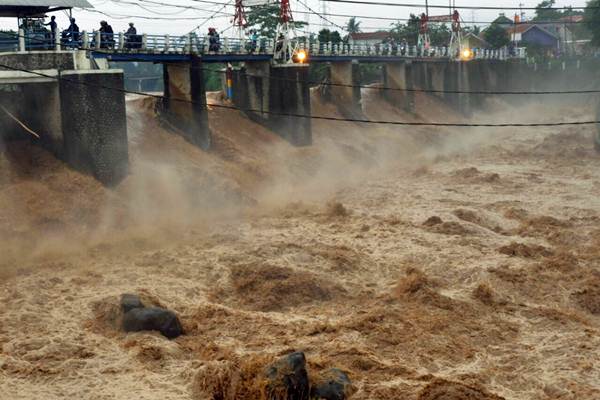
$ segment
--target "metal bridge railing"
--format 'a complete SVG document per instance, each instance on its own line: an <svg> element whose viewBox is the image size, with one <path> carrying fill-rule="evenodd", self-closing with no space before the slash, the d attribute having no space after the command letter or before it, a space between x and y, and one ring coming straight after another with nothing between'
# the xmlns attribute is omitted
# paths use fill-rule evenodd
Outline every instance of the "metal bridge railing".
<svg viewBox="0 0 600 400"><path fill-rule="evenodd" d="M255 54L272 55L277 44L273 39L261 38L257 40L234 38L221 38L217 41L212 40L207 36L199 36L195 34L180 35L151 35L147 34L129 35L123 33L107 34L96 31L92 32L72 32L64 31L55 38L49 33L27 33L20 30L18 35L4 34L0 39L0 51L56 50L67 49L82 49L121 53L149 53L156 54L165 53L206 55L207 54L234 55ZM403 43L385 43L370 45L362 43L335 43L304 39L292 41L294 48L303 49L313 56L384 57L404 57L455 58L460 54L451 54L448 47L432 47L425 49ZM526 58L525 48L515 48L510 51L506 48L496 50L484 49L470 49L473 59L491 59Z"/></svg>

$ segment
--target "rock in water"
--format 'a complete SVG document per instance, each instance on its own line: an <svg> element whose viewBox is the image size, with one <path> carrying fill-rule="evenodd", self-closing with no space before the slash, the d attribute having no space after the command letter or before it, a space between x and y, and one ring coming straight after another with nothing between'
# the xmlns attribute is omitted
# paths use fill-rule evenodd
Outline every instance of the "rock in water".
<svg viewBox="0 0 600 400"><path fill-rule="evenodd" d="M322 399L325 400L344 400L349 399L354 392L354 389L349 378L346 373L336 368L333 368L321 374L313 383L311 389L311 399L318 400Z"/></svg>
<svg viewBox="0 0 600 400"><path fill-rule="evenodd" d="M267 368L266 374L268 381L266 392L268 400L309 400L309 382L306 367L306 359L304 353L300 352L295 352L281 358Z"/></svg>
<svg viewBox="0 0 600 400"><path fill-rule="evenodd" d="M139 296L134 294L123 294L121 297L121 305L123 313L126 313L135 308L144 308L144 306Z"/></svg>
<svg viewBox="0 0 600 400"><path fill-rule="evenodd" d="M152 307L154 308L133 308L124 315L122 324L123 330L127 332L148 331L158 331L167 338L172 339L178 337L183 333L181 324L174 312L165 309Z"/></svg>

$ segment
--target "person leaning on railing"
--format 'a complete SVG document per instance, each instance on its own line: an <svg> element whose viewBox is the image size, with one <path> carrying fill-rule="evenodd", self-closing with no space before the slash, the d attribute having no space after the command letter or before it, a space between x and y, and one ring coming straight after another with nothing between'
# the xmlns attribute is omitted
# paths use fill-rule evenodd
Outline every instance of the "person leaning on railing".
<svg viewBox="0 0 600 400"><path fill-rule="evenodd" d="M100 21L101 26L99 30L100 34L100 48L114 48L115 43L114 38L114 32L111 26L105 21Z"/></svg>
<svg viewBox="0 0 600 400"><path fill-rule="evenodd" d="M128 30L125 33L125 47L128 49L140 49L142 44L142 40L140 35L137 34L137 30L134 26L134 22L130 22Z"/></svg>
<svg viewBox="0 0 600 400"><path fill-rule="evenodd" d="M70 18L70 26L66 30L62 31L61 37L61 41L64 45L68 46L75 47L79 44L80 36L79 28L76 23L74 18Z"/></svg>

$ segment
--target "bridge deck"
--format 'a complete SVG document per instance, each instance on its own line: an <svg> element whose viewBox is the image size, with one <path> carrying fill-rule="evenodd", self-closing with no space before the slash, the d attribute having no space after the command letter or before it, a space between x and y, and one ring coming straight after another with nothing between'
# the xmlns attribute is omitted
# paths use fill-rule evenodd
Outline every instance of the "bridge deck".
<svg viewBox="0 0 600 400"><path fill-rule="evenodd" d="M253 61L267 61L272 59L276 42L272 39L262 38L254 42L247 39L233 38L220 38L218 46L211 45L209 38L190 34L182 36L156 35L138 35L127 37L122 32L111 37L103 37L99 32L88 33L84 32L78 33L74 36L57 37L56 41L38 34L32 35L21 31L13 37L0 39L0 51L54 50L77 49L91 51L96 58L105 58L111 61L185 62L190 60L192 55L200 56L205 63L219 63ZM426 50L412 46L403 46L396 43L384 43L376 45L368 45L352 43L323 43L314 40L298 39L295 43L296 48L306 50L312 62L329 62L358 60L364 62L376 62L397 61L409 59L444 60L454 59L455 55L450 56L448 47L432 47ZM525 49L516 49L510 54L507 48L496 50L472 49L474 59L492 59L525 58Z"/></svg>

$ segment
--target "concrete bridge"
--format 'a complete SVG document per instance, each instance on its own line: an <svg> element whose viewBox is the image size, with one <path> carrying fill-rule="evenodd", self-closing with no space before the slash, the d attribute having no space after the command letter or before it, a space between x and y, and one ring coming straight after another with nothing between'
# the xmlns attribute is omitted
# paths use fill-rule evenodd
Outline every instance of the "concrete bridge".
<svg viewBox="0 0 600 400"><path fill-rule="evenodd" d="M219 51L207 51L208 42L196 37L143 36L139 47L127 44L123 35L118 35L114 43L101 42L98 34L84 34L80 43L53 43L53 49L32 51L24 37L20 35L15 52L0 53L0 91L11 92L14 96L4 96L0 104L14 111L22 122L40 130L43 136L39 142L76 168L89 172L106 184L116 184L126 175L128 160L124 97L123 73L119 70L109 70L107 61L136 61L161 63L163 67L164 94L157 106L158 114L179 134L191 143L207 150L212 147L204 84L205 63L241 63L229 72L233 104L253 120L266 126L296 146L312 145L311 119L311 109L309 88L317 83L309 81L309 64L281 64L272 59L274 42L265 41L253 48L245 41L223 40ZM570 83L568 74L556 69L549 73L544 66L527 65L520 50L513 58L506 52L474 52L470 61L459 61L449 57L443 48L421 53L414 48L400 49L389 46L357 47L305 42L297 46L308 50L310 63L327 63L327 99L336 104L343 115L352 118L362 117L360 63L379 63L381 72L381 93L392 105L415 112L414 90L425 90L449 103L460 113L468 115L484 103L481 98L471 92L545 89L550 81L556 87ZM49 104L53 107L40 108L40 104Z"/></svg>

